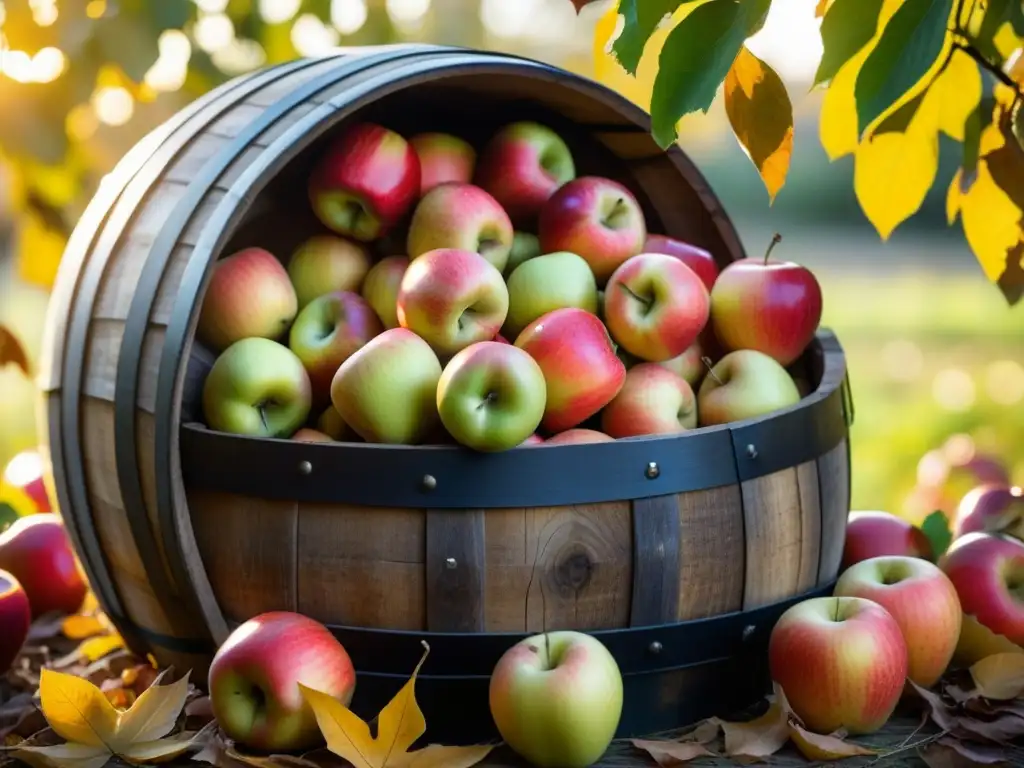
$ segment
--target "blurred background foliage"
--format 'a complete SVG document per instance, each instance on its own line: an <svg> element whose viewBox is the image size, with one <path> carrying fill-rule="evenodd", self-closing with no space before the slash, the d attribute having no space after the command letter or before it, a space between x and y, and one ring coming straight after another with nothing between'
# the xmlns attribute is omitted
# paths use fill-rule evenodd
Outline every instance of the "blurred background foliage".
<svg viewBox="0 0 1024 768"><path fill-rule="evenodd" d="M854 196L852 157L830 163L817 138L821 91L810 88L822 49L814 0L774 3L770 18L748 47L782 74L795 108L797 142L787 183L771 207L756 171L735 143L719 99L708 114L683 119L680 143L693 156L723 200L750 251L760 253L776 230L785 236L777 254L805 263L817 271L826 293L825 323L836 330L848 353L857 414L853 437L855 508L888 509L918 519L936 508L950 509L991 455L1019 484L1024 477L1024 309L1010 309L980 271L960 231L946 227L944 191L960 161L958 146L943 146L938 180L921 210L884 244L864 217ZM201 93L236 75L298 56L322 55L339 46L421 41L511 52L542 60L602 80L646 108L655 61L646 56L635 79L609 65L594 32L610 0L589 5L578 17L570 0L2 0L0 8L0 322L14 332L36 364L47 300L67 236L102 178L137 140ZM0 369L0 464L37 441L33 383L9 365Z"/></svg>

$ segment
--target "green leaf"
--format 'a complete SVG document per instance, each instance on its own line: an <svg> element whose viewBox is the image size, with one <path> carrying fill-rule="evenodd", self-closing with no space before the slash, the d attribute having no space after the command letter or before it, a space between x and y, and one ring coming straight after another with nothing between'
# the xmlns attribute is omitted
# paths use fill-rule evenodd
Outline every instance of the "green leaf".
<svg viewBox="0 0 1024 768"><path fill-rule="evenodd" d="M824 51L814 79L814 86L832 79L843 65L866 46L875 35L884 0L835 0L825 15L821 25L821 34Z"/></svg>
<svg viewBox="0 0 1024 768"><path fill-rule="evenodd" d="M933 557L937 559L946 552L953 538L948 519L943 511L937 510L929 515L923 522L920 527L922 531L928 539L932 547Z"/></svg>
<svg viewBox="0 0 1024 768"><path fill-rule="evenodd" d="M986 59L999 64L1003 63L1001 54L995 44L995 38L1004 24L1009 23L1018 36L1024 36L1024 4L1019 0L988 0L977 34L971 39L974 45Z"/></svg>
<svg viewBox="0 0 1024 768"><path fill-rule="evenodd" d="M10 505L4 502L0 502L0 532L3 531L19 518L19 516L15 509Z"/></svg>
<svg viewBox="0 0 1024 768"><path fill-rule="evenodd" d="M613 44L613 52L621 65L631 76L635 74L645 46L650 37L664 18L672 14L678 7L694 0L619 0L618 13L625 19L622 31Z"/></svg>
<svg viewBox="0 0 1024 768"><path fill-rule="evenodd" d="M962 170L959 183L961 192L967 193L977 178L977 169L979 158L981 136L984 130L992 121L996 102L992 96L984 95L975 109L968 117L964 129L963 153Z"/></svg>
<svg viewBox="0 0 1024 768"><path fill-rule="evenodd" d="M659 70L653 87L651 111L654 137L662 148L670 146L677 138L676 125L683 116L698 110L707 111L745 40L761 28L771 0L709 0L687 16L669 33L659 58Z"/></svg>
<svg viewBox="0 0 1024 768"><path fill-rule="evenodd" d="M955 0L905 0L887 24L876 46L868 56L858 75L855 90L859 134L863 132L927 75L944 51L948 25Z"/></svg>

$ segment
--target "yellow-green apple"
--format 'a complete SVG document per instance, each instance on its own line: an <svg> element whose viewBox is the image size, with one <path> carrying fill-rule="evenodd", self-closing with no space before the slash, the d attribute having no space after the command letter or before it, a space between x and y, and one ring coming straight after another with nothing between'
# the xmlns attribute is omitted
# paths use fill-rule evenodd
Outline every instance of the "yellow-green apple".
<svg viewBox="0 0 1024 768"><path fill-rule="evenodd" d="M698 391L698 412L700 424L704 426L727 423L761 416L796 404L800 399L799 392L790 374L777 362L766 354L753 350L738 350L728 354L712 367L704 379Z"/></svg>
<svg viewBox="0 0 1024 768"><path fill-rule="evenodd" d="M319 416L316 423L316 430L328 436L334 441L345 442L358 442L362 441L352 428L346 423L332 403Z"/></svg>
<svg viewBox="0 0 1024 768"><path fill-rule="evenodd" d="M249 748L265 752L283 752L305 749L324 743L315 715L300 691L299 684L331 696L347 706L351 701L356 683L355 671L346 649L321 623L302 615L284 611L274 611L255 616L237 627L218 649L210 666L208 681L212 711L220 727L229 738Z"/></svg>
<svg viewBox="0 0 1024 768"><path fill-rule="evenodd" d="M1021 596L1024 589L1024 543L1010 536L974 531L956 539L939 561L939 565L956 588L965 617L974 617L982 626L1020 646L1024 645L1024 601Z"/></svg>
<svg viewBox="0 0 1024 768"><path fill-rule="evenodd" d="M536 360L544 374L547 392L547 399L542 425L545 430L552 433L561 432L577 426L598 412L614 398L622 387L626 374L625 366L616 354L606 328L595 315L579 308L563 308L548 313L535 320L523 330L514 343Z"/></svg>
<svg viewBox="0 0 1024 768"><path fill-rule="evenodd" d="M663 235L651 234L647 238L642 250L645 253L660 253L676 257L688 266L698 275L710 293L719 273L719 268L713 256L709 251L689 243Z"/></svg>
<svg viewBox="0 0 1024 768"><path fill-rule="evenodd" d="M314 214L332 232L364 242L370 242L386 234L408 211L419 196L421 179L420 162L413 147L398 133L373 123L364 122L350 125L334 138L327 150L318 160L310 177L309 196Z"/></svg>
<svg viewBox="0 0 1024 768"><path fill-rule="evenodd" d="M636 199L626 187L615 181L600 177L588 176L570 181L556 191L541 209L538 233L542 252L568 251L578 254L589 263L599 286L603 286L618 267L630 258L641 253L647 234L644 216Z"/></svg>
<svg viewBox="0 0 1024 768"><path fill-rule="evenodd" d="M569 252L558 252L535 257L517 267L507 278L509 301L508 313L502 330L513 339L530 323L539 317L553 310L568 307L576 307L595 314L597 309L597 292L595 280L587 262L577 255Z"/></svg>
<svg viewBox="0 0 1024 768"><path fill-rule="evenodd" d="M476 342L494 339L505 321L509 304L509 293L500 271L482 256L472 251L449 248L441 248L426 253L411 262L401 281L397 303L397 315L401 327L412 331L427 341L439 355L450 356Z"/></svg>
<svg viewBox="0 0 1024 768"><path fill-rule="evenodd" d="M613 339L633 355L650 362L665 361L683 354L697 339L707 322L709 314L709 299L707 290L696 273L676 258L664 254L644 253L630 258L620 265L609 278L605 291L604 318Z"/></svg>
<svg viewBox="0 0 1024 768"><path fill-rule="evenodd" d="M46 464L41 453L33 449L27 449L16 454L9 460L0 478L0 502L11 491L22 495L30 505L30 509L23 512L51 512L52 508L45 482Z"/></svg>
<svg viewBox="0 0 1024 768"><path fill-rule="evenodd" d="M520 121L506 126L496 133L484 147L475 174L476 183L493 195L516 222L529 223L535 219L542 206L560 186L575 177L576 170L571 151L563 139L549 127L531 121Z"/></svg>
<svg viewBox="0 0 1024 768"><path fill-rule="evenodd" d="M932 547L928 538L923 531L905 519L884 511L853 511L848 516L842 562L842 569L849 568L856 563L876 557L898 555L933 560Z"/></svg>
<svg viewBox="0 0 1024 768"><path fill-rule="evenodd" d="M711 292L711 322L718 339L727 350L751 349L766 353L785 367L802 355L818 328L822 312L822 292L815 275L805 267L790 261L770 260L771 246L763 259L748 258L735 261L722 270ZM777 235L773 245L780 240Z"/></svg>
<svg viewBox="0 0 1024 768"><path fill-rule="evenodd" d="M603 431L613 438L618 438L654 434L669 434L697 428L697 408L696 397L691 387L683 378L655 363L641 363L628 370L622 388L612 401L602 410L601 423Z"/></svg>
<svg viewBox="0 0 1024 768"><path fill-rule="evenodd" d="M291 439L298 442L334 442L333 438L326 434L317 430L310 428L301 428L293 435Z"/></svg>
<svg viewBox="0 0 1024 768"><path fill-rule="evenodd" d="M596 637L578 631L554 631L522 639L503 654L492 672L489 689L490 712L500 735L513 750L539 768L584 768L596 762L609 747L620 721L623 699L622 677L614 657Z"/></svg>
<svg viewBox="0 0 1024 768"><path fill-rule="evenodd" d="M249 436L288 438L303 425L312 407L312 390L309 376L299 358L289 348L269 339L247 338L233 344L216 359L205 381L203 391L203 410L208 426L215 430Z"/></svg>
<svg viewBox="0 0 1024 768"><path fill-rule="evenodd" d="M534 433L543 416L546 399L546 387L543 374L537 363L524 351L514 346L483 340L456 353L444 368L437 387L437 406L441 421L448 433L464 446L480 451L491 452L508 450L521 444Z"/></svg>
<svg viewBox="0 0 1024 768"><path fill-rule="evenodd" d="M544 442L548 445L575 444L584 443L607 442L614 441L614 438L602 432L590 429L582 428L572 428L556 434L550 437Z"/></svg>
<svg viewBox="0 0 1024 768"><path fill-rule="evenodd" d="M975 531L1000 531L1008 533L1019 539L1024 539L1024 491L1021 487L996 484L984 484L974 488L965 494L958 506L954 526L954 536L958 537Z"/></svg>
<svg viewBox="0 0 1024 768"><path fill-rule="evenodd" d="M361 294L374 310L386 329L399 327L397 315L397 300L400 283L410 263L408 257L395 255L386 257L371 267L364 280Z"/></svg>
<svg viewBox="0 0 1024 768"><path fill-rule="evenodd" d="M699 338L690 345L682 354L664 361L659 361L657 364L679 375L690 384L692 388L697 388L701 383L708 369L704 361L704 348Z"/></svg>
<svg viewBox="0 0 1024 768"><path fill-rule="evenodd" d="M315 235L304 242L294 251L288 263L288 273L296 292L299 311L319 296L338 291L359 291L371 266L370 254L363 245L346 239L329 235Z"/></svg>
<svg viewBox="0 0 1024 768"><path fill-rule="evenodd" d="M456 249L478 253L500 272L505 269L513 241L514 232L507 214L493 197L481 188L468 184L448 183L435 188L426 194L417 205L409 227L407 243L408 256L412 261L435 249Z"/></svg>
<svg viewBox="0 0 1024 768"><path fill-rule="evenodd" d="M962 613L956 589L949 579L935 564L918 558L902 556L882 556L859 562L841 574L833 594L838 597L858 597L874 601L887 610L900 627L908 650L908 678L918 685L928 689L935 684L948 668L959 640L962 620Z"/></svg>
<svg viewBox="0 0 1024 768"><path fill-rule="evenodd" d="M19 583L29 600L33 619L50 612L73 613L81 607L88 588L87 583L60 518L55 513L41 513L19 518L0 534L0 569L9 572Z"/></svg>
<svg viewBox="0 0 1024 768"><path fill-rule="evenodd" d="M246 248L216 262L200 312L196 335L203 345L216 352L223 351L241 338L260 337L275 340L281 338L288 330L298 311L297 297L285 267L269 252L261 248Z"/></svg>
<svg viewBox="0 0 1024 768"><path fill-rule="evenodd" d="M330 401L330 389L334 375L344 360L384 330L382 323L368 302L357 293L349 291L338 291L315 298L299 313L290 331L289 346L305 367L310 378L313 406L320 408Z"/></svg>
<svg viewBox="0 0 1024 768"><path fill-rule="evenodd" d="M412 136L409 141L418 156L421 172L420 194L423 195L440 184L452 182L468 183L472 180L476 159L476 152L468 142L454 135L436 132L428 132Z"/></svg>
<svg viewBox="0 0 1024 768"><path fill-rule="evenodd" d="M9 572L0 569L0 631L0 677L9 670L28 636L32 619L30 604L27 595L16 578Z"/></svg>
<svg viewBox="0 0 1024 768"><path fill-rule="evenodd" d="M878 603L859 597L821 597L803 601L785 611L772 630L769 645L769 665L772 679L781 686L793 711L812 732L828 734L842 728L853 734L867 734L881 729L893 712L903 691L908 667L908 651L899 625L892 615Z"/></svg>
<svg viewBox="0 0 1024 768"><path fill-rule="evenodd" d="M539 239L535 234L522 231L514 231L513 242L504 271L505 275L510 275L520 264L541 254Z"/></svg>
<svg viewBox="0 0 1024 768"><path fill-rule="evenodd" d="M344 421L365 440L372 443L415 444L422 442L439 424L436 400L437 387L442 371L440 362L428 343L411 331L403 328L385 330L347 359L337 371L332 384L332 398L334 406Z"/></svg>

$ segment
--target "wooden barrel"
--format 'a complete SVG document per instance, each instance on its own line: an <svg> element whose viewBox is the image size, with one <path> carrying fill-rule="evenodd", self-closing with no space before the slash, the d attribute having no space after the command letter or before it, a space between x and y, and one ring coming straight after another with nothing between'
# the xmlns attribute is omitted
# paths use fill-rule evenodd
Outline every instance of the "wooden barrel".
<svg viewBox="0 0 1024 768"><path fill-rule="evenodd" d="M835 337L823 330L794 370L810 390L799 405L763 418L671 436L480 454L453 447L302 443L218 434L199 425L199 390L213 357L193 340L199 309L216 258L252 244L286 255L315 227L302 187L313 161L339 125L357 113L406 133L438 129L480 140L514 119L537 119L554 127L571 145L579 172L615 177L636 193L652 230L710 249L722 265L745 255L736 233L702 176L677 146L663 153L650 137L648 116L612 91L550 66L506 55L426 46L384 46L282 64L235 80L203 97L139 143L108 176L74 232L58 277L46 330L43 401L56 496L66 525L99 600L132 648L204 679L213 651L236 624L274 608L298 611L327 624L346 645L360 673L354 709L370 716L396 691L420 657L422 638L432 647L416 690L434 738L458 742L492 735L486 700L488 674L502 652L526 633L569 628L593 631L612 649L624 674L626 705L619 735L650 733L752 702L765 691L765 645L774 620L794 601L828 590L837 575L850 496L848 425L852 415L842 351Z"/></svg>

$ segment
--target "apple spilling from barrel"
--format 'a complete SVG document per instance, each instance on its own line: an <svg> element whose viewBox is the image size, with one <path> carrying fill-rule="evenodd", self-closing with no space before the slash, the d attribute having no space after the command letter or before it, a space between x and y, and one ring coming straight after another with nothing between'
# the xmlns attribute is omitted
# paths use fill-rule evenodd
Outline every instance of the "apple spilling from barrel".
<svg viewBox="0 0 1024 768"><path fill-rule="evenodd" d="M202 406L208 428L254 437L408 445L452 443L484 452L682 432L765 415L797 404L803 394L792 369L815 336L822 316L822 292L812 271L770 255L730 263L701 247L654 231L633 191L618 179L578 173L573 151L555 130L526 120L502 127L479 146L443 132L404 136L382 125L363 121L344 126L314 163L306 192L319 227L288 254L252 246L225 255L213 267L197 322L197 340L216 355L203 387Z"/></svg>

